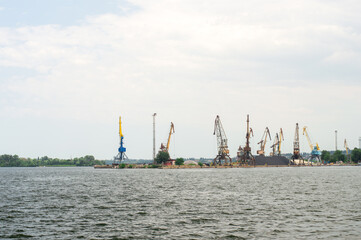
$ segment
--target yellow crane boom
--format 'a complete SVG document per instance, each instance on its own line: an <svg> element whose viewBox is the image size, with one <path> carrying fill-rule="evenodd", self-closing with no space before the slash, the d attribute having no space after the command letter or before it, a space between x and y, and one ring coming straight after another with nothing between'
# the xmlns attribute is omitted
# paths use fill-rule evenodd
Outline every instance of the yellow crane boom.
<svg viewBox="0 0 361 240"><path fill-rule="evenodd" d="M123 137L121 125L121 117L119 117L119 132L120 138Z"/></svg>
<svg viewBox="0 0 361 240"><path fill-rule="evenodd" d="M307 129L307 126L303 127L303 135L306 135L306 137L308 141L311 151L314 149L313 145L306 129Z"/></svg>
<svg viewBox="0 0 361 240"><path fill-rule="evenodd" d="M171 121L171 125L169 134L167 143L167 147L166 150L168 151L169 150L170 142L171 137L172 133L175 133L174 126L174 125Z"/></svg>

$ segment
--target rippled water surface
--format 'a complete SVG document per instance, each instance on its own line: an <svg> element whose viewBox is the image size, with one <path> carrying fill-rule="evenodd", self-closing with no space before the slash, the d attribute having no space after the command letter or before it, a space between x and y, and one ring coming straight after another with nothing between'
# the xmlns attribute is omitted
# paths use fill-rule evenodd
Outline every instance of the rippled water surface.
<svg viewBox="0 0 361 240"><path fill-rule="evenodd" d="M286 167L280 168L228 169L184 169L180 170L138 169L50 168L0 168L0 239L14 238L49 239L229 239L360 239L361 233L361 167Z"/></svg>

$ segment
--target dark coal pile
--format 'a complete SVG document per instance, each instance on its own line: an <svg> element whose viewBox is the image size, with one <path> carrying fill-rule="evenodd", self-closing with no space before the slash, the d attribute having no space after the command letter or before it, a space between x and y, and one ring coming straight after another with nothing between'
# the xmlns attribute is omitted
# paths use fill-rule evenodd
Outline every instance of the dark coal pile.
<svg viewBox="0 0 361 240"><path fill-rule="evenodd" d="M294 164L290 162L288 158L281 156L255 156L255 164L258 165L266 165L264 164L271 165L286 165L290 164L292 165Z"/></svg>

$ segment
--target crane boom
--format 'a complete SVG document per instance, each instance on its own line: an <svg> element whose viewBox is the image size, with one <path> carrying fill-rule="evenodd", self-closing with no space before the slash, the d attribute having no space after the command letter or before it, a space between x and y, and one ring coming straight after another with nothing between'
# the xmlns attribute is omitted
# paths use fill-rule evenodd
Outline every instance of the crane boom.
<svg viewBox="0 0 361 240"><path fill-rule="evenodd" d="M171 125L169 134L167 144L167 149L166 147L167 151L169 150L170 142L171 137L172 133L175 133L174 126L174 125L171 121Z"/></svg>
<svg viewBox="0 0 361 240"><path fill-rule="evenodd" d="M121 117L119 117L119 134L120 138L123 137L121 125Z"/></svg>
<svg viewBox="0 0 361 240"><path fill-rule="evenodd" d="M174 125L171 121L171 124L170 129L167 141L167 144L166 145L162 143L161 144L160 151L166 152L170 152L169 151L170 142L171 136L174 132L175 134Z"/></svg>
<svg viewBox="0 0 361 240"><path fill-rule="evenodd" d="M303 127L303 135L306 135L306 137L308 141L311 151L314 149L313 145L306 129L307 129L307 126Z"/></svg>

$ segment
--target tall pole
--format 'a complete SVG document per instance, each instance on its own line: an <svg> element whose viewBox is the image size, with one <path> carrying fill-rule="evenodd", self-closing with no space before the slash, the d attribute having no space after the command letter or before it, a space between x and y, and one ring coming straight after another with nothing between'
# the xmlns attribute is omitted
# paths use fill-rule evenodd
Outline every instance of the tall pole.
<svg viewBox="0 0 361 240"><path fill-rule="evenodd" d="M337 130L335 130L335 149L337 152Z"/></svg>
<svg viewBox="0 0 361 240"><path fill-rule="evenodd" d="M361 149L361 137L359 137L359 149Z"/></svg>
<svg viewBox="0 0 361 240"><path fill-rule="evenodd" d="M155 141L155 119L156 113L154 113L153 116L153 164L156 164L155 159L156 155L156 151L155 144L156 146Z"/></svg>
<svg viewBox="0 0 361 240"><path fill-rule="evenodd" d="M247 149L246 147L247 159L249 156L249 150L248 152L249 146L249 139L250 135L249 124L249 115L247 115L247 130L246 141L246 145Z"/></svg>

